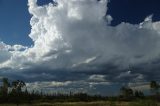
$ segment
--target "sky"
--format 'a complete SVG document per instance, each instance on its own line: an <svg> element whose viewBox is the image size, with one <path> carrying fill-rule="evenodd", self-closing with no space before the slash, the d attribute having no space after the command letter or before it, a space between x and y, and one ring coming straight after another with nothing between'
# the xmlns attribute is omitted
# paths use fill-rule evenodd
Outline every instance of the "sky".
<svg viewBox="0 0 160 106"><path fill-rule="evenodd" d="M54 91L60 91L67 92L71 91L78 92L78 91L93 94L114 95L119 93L117 91L123 84L137 89L148 89L148 82L152 80L159 81L159 76L160 52L159 48L160 42L160 13L159 0L116 0L99 0L101 1L93 0L67 0L69 1L61 0L11 0L0 0L0 77L7 77L11 80L15 80L18 79L23 80L27 83L27 87L31 89L43 89L51 92Z"/></svg>

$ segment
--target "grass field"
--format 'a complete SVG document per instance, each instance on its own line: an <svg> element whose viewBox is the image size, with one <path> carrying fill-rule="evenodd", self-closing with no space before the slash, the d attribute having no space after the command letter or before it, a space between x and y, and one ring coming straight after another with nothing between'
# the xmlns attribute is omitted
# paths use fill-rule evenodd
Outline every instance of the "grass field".
<svg viewBox="0 0 160 106"><path fill-rule="evenodd" d="M20 104L19 106L160 106L160 104L153 101L146 101L130 102L114 102L110 101L104 102L104 101L102 102L74 102L58 103L42 103L26 104ZM0 104L0 106L17 106L16 104Z"/></svg>

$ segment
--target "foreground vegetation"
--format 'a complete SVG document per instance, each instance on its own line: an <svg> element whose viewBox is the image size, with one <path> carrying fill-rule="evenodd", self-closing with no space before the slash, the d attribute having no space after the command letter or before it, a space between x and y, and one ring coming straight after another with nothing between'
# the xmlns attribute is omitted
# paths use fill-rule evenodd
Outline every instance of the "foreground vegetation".
<svg viewBox="0 0 160 106"><path fill-rule="evenodd" d="M151 95L147 96L144 95L143 92L144 91L132 90L130 87L124 86L120 88L120 95L118 96L110 97L98 95L89 95L86 93L74 93L70 92L69 94L59 94L61 93L55 94L45 94L42 92L35 91L33 90L32 92L28 92L27 88L25 86L26 85L25 82L19 80L13 81L10 83L7 78L3 78L2 81L2 83L0 89L0 106L17 106L21 105L22 106L160 106L160 102L159 104L160 99L159 88L160 88L159 84L155 81L151 81L150 83ZM23 89L24 87L26 88L24 89Z"/></svg>
<svg viewBox="0 0 160 106"><path fill-rule="evenodd" d="M40 103L26 104L22 104L19 106L160 106L160 103L159 103L155 101L149 101L143 100L145 101L140 101L128 102L124 102L120 101L122 102L110 101L105 101L89 102L72 102L56 103L43 103L45 102ZM0 104L0 106L18 106L15 104Z"/></svg>

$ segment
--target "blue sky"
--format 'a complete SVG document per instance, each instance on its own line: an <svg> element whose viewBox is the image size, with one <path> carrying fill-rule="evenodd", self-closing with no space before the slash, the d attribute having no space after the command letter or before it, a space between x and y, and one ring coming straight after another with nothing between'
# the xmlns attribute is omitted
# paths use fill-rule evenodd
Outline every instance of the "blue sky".
<svg viewBox="0 0 160 106"><path fill-rule="evenodd" d="M8 44L12 44L10 45L17 44L28 45L28 46L32 44L33 43L31 39L28 36L28 35L30 32L31 28L30 24L30 20L31 16L28 11L28 7L27 5L28 1L26 0L0 0L0 18L1 16L0 25L0 39ZM51 0L38 0L38 4L41 5L47 4L48 3L53 1Z"/></svg>
<svg viewBox="0 0 160 106"><path fill-rule="evenodd" d="M158 0L111 0L111 1L108 5L109 7L108 14L112 14L111 15L114 19L115 20L111 23L114 25L120 24L122 22L128 22L133 24L137 24L143 21L145 17L147 17L149 15L153 14L154 16L153 15L153 20L156 21L160 20L160 5L159 7L160 1Z"/></svg>
<svg viewBox="0 0 160 106"><path fill-rule="evenodd" d="M1 0L0 5L0 14L1 19L0 22L0 36L1 40L7 43L12 44L12 45L16 43L20 44L29 45L31 44L31 39L28 38L28 34L30 33L30 28L29 21L31 17L29 14L27 4L27 0Z"/></svg>
<svg viewBox="0 0 160 106"><path fill-rule="evenodd" d="M160 13L159 0L103 0L99 1L95 0L79 0L75 1L57 0L58 5L54 5L52 0L0 0L0 69L0 77L7 77L13 80L17 79L24 80L27 84L28 87L37 88L41 88L56 89L60 88L66 90L82 90L91 93L97 93L104 94L105 89L113 95L120 86L125 84L138 89L148 89L148 82L151 80L155 80L159 81L160 57Z"/></svg>

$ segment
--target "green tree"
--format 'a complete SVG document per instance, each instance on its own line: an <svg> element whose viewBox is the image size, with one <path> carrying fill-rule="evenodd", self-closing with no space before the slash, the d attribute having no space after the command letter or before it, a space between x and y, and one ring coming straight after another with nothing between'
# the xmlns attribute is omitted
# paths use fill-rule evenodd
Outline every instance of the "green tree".
<svg viewBox="0 0 160 106"><path fill-rule="evenodd" d="M20 80L15 80L17 81L13 81L12 84L12 91L16 92L17 93L21 93L22 92L22 88L27 85L25 84L26 83Z"/></svg>
<svg viewBox="0 0 160 106"><path fill-rule="evenodd" d="M154 95L158 95L159 93L159 88L160 88L159 84L155 81L151 81L150 84L150 88L152 93L154 93Z"/></svg>
<svg viewBox="0 0 160 106"><path fill-rule="evenodd" d="M133 90L131 88L127 87L124 87L124 86L120 88L121 95L122 97L127 98L133 97Z"/></svg>
<svg viewBox="0 0 160 106"><path fill-rule="evenodd" d="M1 89L1 93L3 97L7 97L8 93L8 89L10 85L9 80L8 82L8 78L3 78L2 81L3 85L2 83Z"/></svg>
<svg viewBox="0 0 160 106"><path fill-rule="evenodd" d="M14 98L13 98L15 103L18 105L16 106L18 106L20 102L22 102L21 98L22 99L21 97L23 97L22 88L26 86L25 82L24 82L20 80L15 80L17 81L13 81L12 84L12 92L11 93Z"/></svg>
<svg viewBox="0 0 160 106"><path fill-rule="evenodd" d="M134 93L134 96L137 98L143 98L144 97L144 93L141 91L136 90Z"/></svg>

